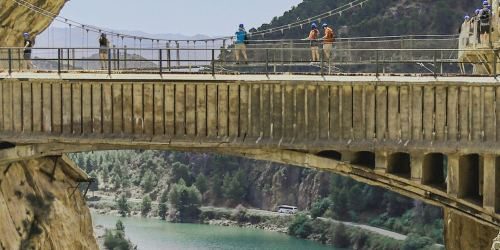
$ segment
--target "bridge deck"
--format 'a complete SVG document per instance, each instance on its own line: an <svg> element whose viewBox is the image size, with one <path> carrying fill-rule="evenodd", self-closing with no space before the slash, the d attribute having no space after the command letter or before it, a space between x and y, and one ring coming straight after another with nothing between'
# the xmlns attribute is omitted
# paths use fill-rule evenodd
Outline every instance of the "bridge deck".
<svg viewBox="0 0 500 250"><path fill-rule="evenodd" d="M87 150L122 148L126 147L195 149L249 152L253 150L292 150L348 162L362 167L344 173L412 192L424 197L456 208L500 225L500 84L494 77L360 76L276 75L203 75L181 74L166 75L120 74L90 74L14 73L0 75L0 140L17 145L61 143L69 145L88 145ZM272 154L256 155L258 159L272 158ZM314 165L318 160L312 161L295 163ZM343 171L341 166L334 171Z"/></svg>

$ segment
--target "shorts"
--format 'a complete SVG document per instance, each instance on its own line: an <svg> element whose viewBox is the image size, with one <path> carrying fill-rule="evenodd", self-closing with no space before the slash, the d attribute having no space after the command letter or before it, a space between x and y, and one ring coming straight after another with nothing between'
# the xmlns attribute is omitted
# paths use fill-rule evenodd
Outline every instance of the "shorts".
<svg viewBox="0 0 500 250"><path fill-rule="evenodd" d="M311 41L310 43L310 47L319 47L319 42L317 41Z"/></svg>
<svg viewBox="0 0 500 250"><path fill-rule="evenodd" d="M102 47L99 49L99 53L102 54L108 54L108 48L106 47Z"/></svg>
<svg viewBox="0 0 500 250"><path fill-rule="evenodd" d="M486 25L484 26L480 26L480 34L489 34L490 32L490 25Z"/></svg>
<svg viewBox="0 0 500 250"><path fill-rule="evenodd" d="M24 52L23 55L24 60L31 60L31 52Z"/></svg>
<svg viewBox="0 0 500 250"><path fill-rule="evenodd" d="M236 44L235 45L235 49L242 50L246 50L246 44L242 43L238 43Z"/></svg>

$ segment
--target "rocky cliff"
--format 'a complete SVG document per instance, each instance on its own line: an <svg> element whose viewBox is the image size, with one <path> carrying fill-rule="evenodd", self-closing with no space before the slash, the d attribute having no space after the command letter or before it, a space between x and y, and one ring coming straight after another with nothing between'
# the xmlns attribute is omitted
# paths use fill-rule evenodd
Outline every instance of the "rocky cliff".
<svg viewBox="0 0 500 250"><path fill-rule="evenodd" d="M39 34L51 24L52 20L49 13L58 14L67 0L2 0L0 3L0 47L23 47L23 41L22 32L28 32L35 36ZM37 7L39 11L46 11L45 16L33 10Z"/></svg>
<svg viewBox="0 0 500 250"><path fill-rule="evenodd" d="M64 157L51 157L15 163L5 166L0 166L0 250L9 249L50 249L54 250L79 249L98 249L93 233L92 224L90 213L78 188L78 181L87 177L68 159Z"/></svg>
<svg viewBox="0 0 500 250"><path fill-rule="evenodd" d="M444 215L445 219L445 244L447 249L467 249L490 250L488 249L496 250L492 246L493 240L498 233L498 229L494 227L479 223L469 218L459 214L450 209L445 209Z"/></svg>

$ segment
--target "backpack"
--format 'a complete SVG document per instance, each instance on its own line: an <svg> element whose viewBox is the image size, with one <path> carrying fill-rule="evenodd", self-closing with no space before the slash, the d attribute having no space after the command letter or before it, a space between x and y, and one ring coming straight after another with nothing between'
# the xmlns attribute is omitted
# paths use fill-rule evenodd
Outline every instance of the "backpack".
<svg viewBox="0 0 500 250"><path fill-rule="evenodd" d="M482 26L484 26L489 25L490 19L490 11L487 9L483 9L480 14L480 22Z"/></svg>

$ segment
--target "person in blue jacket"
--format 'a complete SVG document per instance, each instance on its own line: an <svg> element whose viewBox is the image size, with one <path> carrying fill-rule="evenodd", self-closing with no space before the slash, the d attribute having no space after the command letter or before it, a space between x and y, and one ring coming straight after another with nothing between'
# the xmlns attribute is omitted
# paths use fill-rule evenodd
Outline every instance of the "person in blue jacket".
<svg viewBox="0 0 500 250"><path fill-rule="evenodd" d="M247 35L247 33L245 29L243 24L240 24L239 27L238 31L235 33L236 37L235 46L235 50L236 64L240 64L240 53L243 55L245 62L243 63L247 64L248 63L248 59L246 51Z"/></svg>

